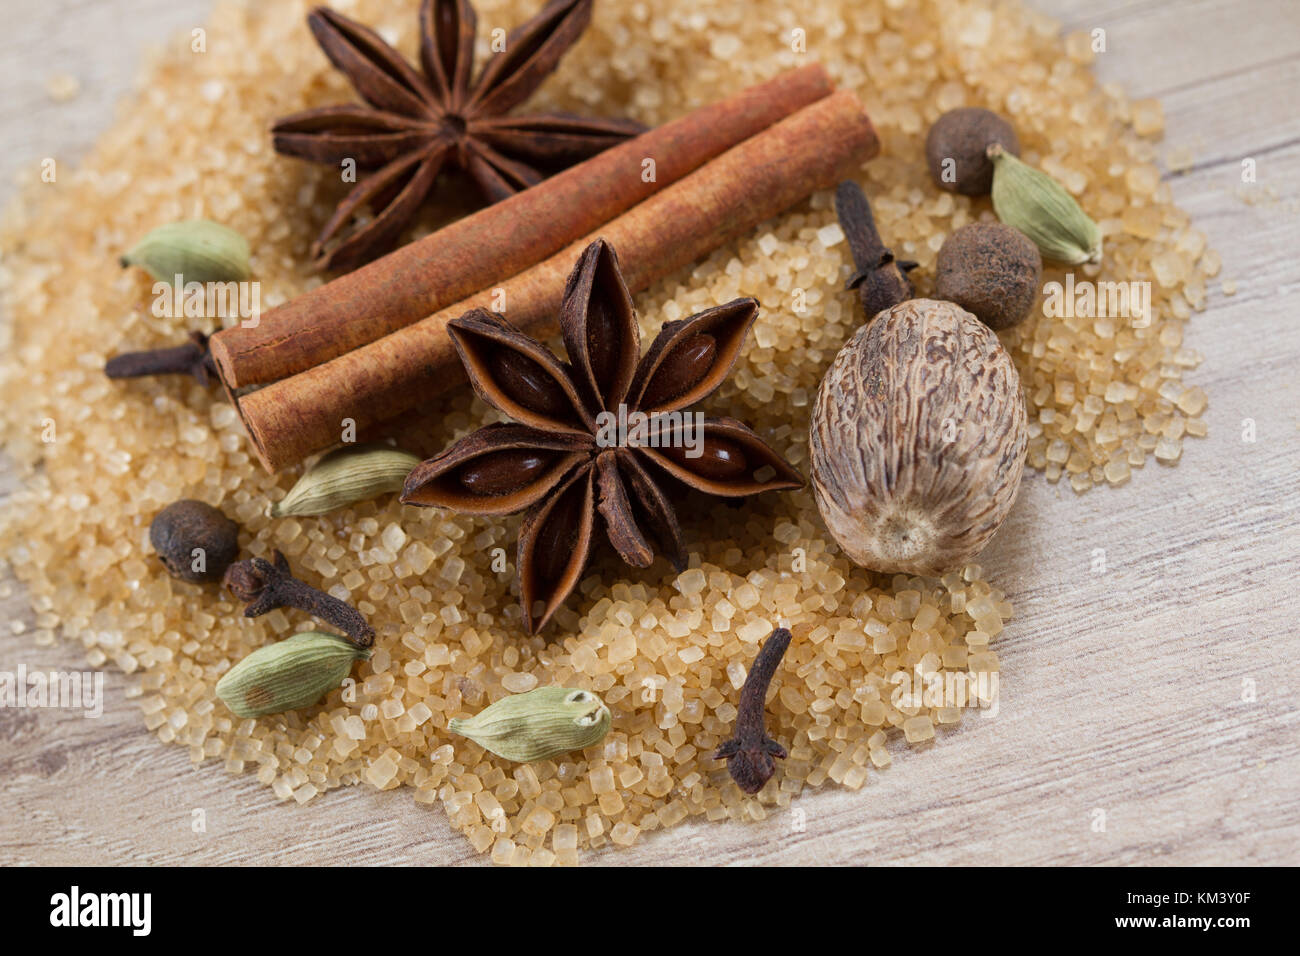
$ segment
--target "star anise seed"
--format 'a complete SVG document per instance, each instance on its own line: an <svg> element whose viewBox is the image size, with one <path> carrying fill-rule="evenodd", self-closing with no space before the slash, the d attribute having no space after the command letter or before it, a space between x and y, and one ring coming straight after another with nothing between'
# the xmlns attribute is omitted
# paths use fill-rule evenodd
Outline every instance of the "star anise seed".
<svg viewBox="0 0 1300 956"><path fill-rule="evenodd" d="M308 25L332 64L345 74L365 103L331 106L300 112L277 121L272 128L274 147L280 153L335 166L349 160L368 172L341 202L312 247L312 256L322 269L351 269L392 248L429 194L445 165L460 167L473 178L490 204L539 183L545 176L644 131L643 125L623 119L598 119L555 113L509 116L509 112L531 96L589 24L594 0L552 0L534 17L508 34L503 48L489 59L476 80L470 80L478 19L469 0L423 0L420 13L420 71L415 69L374 31L324 6L309 14ZM367 207L375 218L361 219Z"/></svg>
<svg viewBox="0 0 1300 956"><path fill-rule="evenodd" d="M496 515L525 511L519 535L517 561L524 620L530 634L542 629L582 578L598 527L627 564L647 568L661 552L680 570L687 556L670 493L677 483L726 500L803 485L803 478L753 431L735 419L704 417L697 434L695 416L679 414L717 389L731 371L757 314L757 301L743 297L683 320L665 323L643 356L634 308L612 247L599 238L584 251L569 279L559 315L568 363L494 314L478 309L448 323L448 329L476 393L516 422L488 424L412 470L404 485L404 503L444 507L469 514ZM610 440L606 425L619 419L632 424L640 412L654 425L643 439L630 434Z"/></svg>

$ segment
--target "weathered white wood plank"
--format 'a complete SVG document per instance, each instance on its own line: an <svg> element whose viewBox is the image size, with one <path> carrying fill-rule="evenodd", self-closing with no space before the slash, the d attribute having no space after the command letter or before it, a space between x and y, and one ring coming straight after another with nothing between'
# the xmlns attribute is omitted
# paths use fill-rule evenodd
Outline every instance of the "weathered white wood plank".
<svg viewBox="0 0 1300 956"><path fill-rule="evenodd" d="M1092 4L1075 0L1039 0L1031 5L1059 19L1067 32L1105 29L1106 51L1100 58L1123 72L1123 82L1133 97L1163 96L1178 89L1200 85L1232 75L1252 72L1262 65L1297 56L1300 51L1296 7L1292 0L1253 0L1248 4L1227 0L1154 0L1136 3ZM1111 68L1102 66L1103 76Z"/></svg>
<svg viewBox="0 0 1300 956"><path fill-rule="evenodd" d="M179 32L202 26L212 5L211 0L113 0L5 0L0 41L0 126L4 148L0 153L0 194L7 198L15 172L48 156L71 162L86 151L110 121L119 100L129 93L147 50L175 40ZM71 76L79 82L80 92L69 102L56 102L47 90L48 81L55 76Z"/></svg>

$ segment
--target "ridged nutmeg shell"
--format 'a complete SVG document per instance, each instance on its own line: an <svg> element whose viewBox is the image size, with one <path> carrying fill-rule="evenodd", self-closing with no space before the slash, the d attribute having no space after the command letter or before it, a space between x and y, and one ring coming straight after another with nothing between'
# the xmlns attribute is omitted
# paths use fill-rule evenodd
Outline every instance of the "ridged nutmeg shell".
<svg viewBox="0 0 1300 956"><path fill-rule="evenodd" d="M880 313L842 348L819 386L810 432L813 489L827 528L851 560L867 568L889 572L939 574L961 566L984 548L1010 511L1021 480L1027 445L1027 421L1019 377L1011 359L992 331L952 302L913 298Z"/></svg>

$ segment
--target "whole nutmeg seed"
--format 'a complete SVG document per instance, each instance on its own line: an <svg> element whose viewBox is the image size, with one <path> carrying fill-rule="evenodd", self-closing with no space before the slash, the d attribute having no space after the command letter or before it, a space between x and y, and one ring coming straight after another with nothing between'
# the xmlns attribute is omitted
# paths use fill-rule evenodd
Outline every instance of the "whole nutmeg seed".
<svg viewBox="0 0 1300 956"><path fill-rule="evenodd" d="M840 350L818 389L810 432L813 490L828 530L852 561L875 571L936 575L961 566L985 547L1012 507L1021 479L1027 447L1027 421L1019 377L1012 361L992 331L954 303L928 299L905 301L879 314Z"/></svg>
<svg viewBox="0 0 1300 956"><path fill-rule="evenodd" d="M992 188L994 165L985 152L994 142L1010 153L1019 156L1019 144L1015 131L1008 121L990 110L974 107L963 107L946 112L931 126L926 139L926 156L932 178L941 189L971 196L988 195Z"/></svg>
<svg viewBox="0 0 1300 956"><path fill-rule="evenodd" d="M169 505L157 514L150 525L150 541L166 568L174 577L193 582L219 581L238 553L238 525L215 507L194 499L183 499Z"/></svg>
<svg viewBox="0 0 1300 956"><path fill-rule="evenodd" d="M998 222L974 222L957 229L944 243L937 255L935 297L953 302L970 312L992 329L999 330L1018 324L1027 317L1037 301L1042 271L1042 258L1035 243L1017 229Z"/></svg>

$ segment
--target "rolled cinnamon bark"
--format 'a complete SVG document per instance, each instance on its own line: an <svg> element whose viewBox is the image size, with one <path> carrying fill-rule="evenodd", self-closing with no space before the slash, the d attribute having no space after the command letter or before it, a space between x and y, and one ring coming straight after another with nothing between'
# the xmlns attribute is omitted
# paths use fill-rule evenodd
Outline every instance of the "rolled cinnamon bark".
<svg viewBox="0 0 1300 956"><path fill-rule="evenodd" d="M842 90L816 102L740 144L536 266L381 339L307 371L241 396L235 402L262 462L272 473L339 442L347 419L360 431L400 414L466 380L462 366L446 331L447 322L476 306L496 310L529 334L541 338L554 332L566 280L580 252L599 235L616 248L627 284L634 293L837 180L879 151L879 140L857 97Z"/></svg>
<svg viewBox="0 0 1300 956"><path fill-rule="evenodd" d="M787 72L611 148L508 199L485 208L267 312L254 327L235 326L212 336L210 348L221 378L228 387L237 388L273 381L305 370L378 339L548 257L742 141L831 92L832 85L823 68L815 64ZM645 182L645 160L654 160L654 179Z"/></svg>

